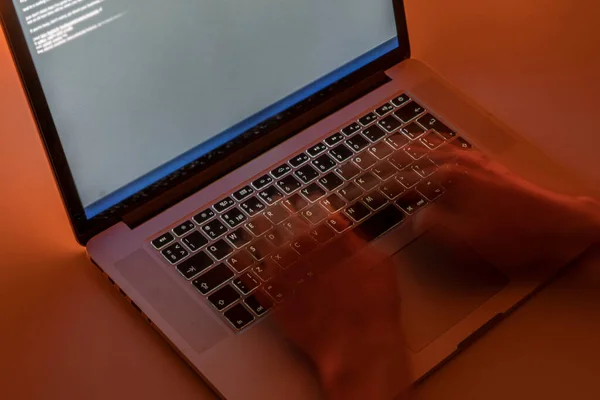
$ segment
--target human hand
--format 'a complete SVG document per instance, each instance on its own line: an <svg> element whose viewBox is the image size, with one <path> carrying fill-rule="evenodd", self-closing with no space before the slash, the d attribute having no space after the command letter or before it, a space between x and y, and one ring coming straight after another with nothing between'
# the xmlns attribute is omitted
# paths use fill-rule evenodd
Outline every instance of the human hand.
<svg viewBox="0 0 600 400"><path fill-rule="evenodd" d="M365 242L350 233L323 249L321 255L301 262L277 283L294 285L294 292L286 294L285 301L275 313L275 318L285 336L312 360L315 366L325 394L328 399L359 400L390 400L405 392L409 385L409 372L400 320L398 292L394 267L383 255L370 248L365 249ZM314 278L297 286L293 277L305 276L308 270L316 272ZM363 249L362 255L351 258L359 249ZM338 262L346 255L346 261Z"/></svg>
<svg viewBox="0 0 600 400"><path fill-rule="evenodd" d="M435 206L425 209L417 218L423 223L435 222L451 228L452 232L460 236L482 255L503 269L530 268L551 268L563 265L575 257L600 238L600 205L593 199L563 195L540 187L514 174L500 164L492 161L476 151L442 150L434 156L446 164L437 172L437 179L450 184L448 190Z"/></svg>

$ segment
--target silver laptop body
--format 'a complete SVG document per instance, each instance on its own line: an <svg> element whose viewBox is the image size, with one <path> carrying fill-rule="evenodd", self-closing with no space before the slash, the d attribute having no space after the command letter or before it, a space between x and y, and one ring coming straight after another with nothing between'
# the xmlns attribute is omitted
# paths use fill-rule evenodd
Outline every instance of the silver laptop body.
<svg viewBox="0 0 600 400"><path fill-rule="evenodd" d="M160 18L132 0L98 7L92 3L53 8L57 2L22 3L3 0L0 4L5 29L77 238L86 248L92 262L189 365L224 399L320 399L319 386L306 362L277 334L269 314L284 297L272 282L301 256L317 256L327 243L353 229L396 263L408 349L416 381L472 342L557 272L551 268L523 282L470 250L469 244L458 241L443 247L431 242L432 226L415 226L415 217L422 208L432 207L445 190L435 182L435 161L417 156L415 151L456 145L468 151L473 147L535 181L565 192L580 193L583 184L419 61L410 58L403 1L379 0L370 13L344 11L344 18L335 18L341 7L306 1L303 14L286 4L275 7L264 1L245 13L224 5L202 15L193 12L201 5L182 0L171 2ZM198 74L223 52L237 52L240 64L268 73L267 82L290 79L299 71L269 69L276 59L252 58L219 22L231 20L233 12L245 34L259 44L284 33L318 35L330 28L315 21L317 13L324 13L332 24L344 22L366 35L379 21L394 25L391 41L350 73L341 72L310 93L294 92L267 118L255 118L242 133L225 137L208 152L178 155L180 165L164 176L155 175L160 168L144 172L155 177L107 208L92 212L101 202L84 204L84 187L77 178L116 165L126 174L129 162L91 138L86 144L105 154L99 165L73 159L83 145L62 132L77 124L81 115L115 120L110 131L119 146L128 140L125 133L139 124L151 132L158 123L167 139L179 128L175 107L161 96L163 92L218 98L223 107L236 103L236 92L206 96L193 83L173 80L174 70L140 64L138 69L121 71L113 60L88 64L110 30L125 35L152 21L154 33L137 47L184 66L199 61ZM188 49L189 59L161 42L161 31L181 29L180 35L191 35L196 22L212 25L215 47ZM290 51L306 71L337 48L315 43L316 36L303 45L315 47L311 53ZM118 113L110 104L124 100L112 95L122 85L130 126L117 123ZM265 96L247 75L239 85L239 92L260 100ZM81 86L95 73L111 76L90 95ZM132 153L160 154L163 146L140 139ZM98 97L98 108L77 107L69 114L56 99L68 97L72 105L88 104ZM136 103L135 87L156 94L143 110ZM196 127L216 137L210 117L198 118ZM397 181L398 170L412 171L414 181ZM58 77L75 84L57 87L47 83ZM129 52L119 62L136 62L137 52ZM211 66L218 72L231 73L228 65ZM178 82L177 92L170 86L161 87L161 81ZM128 43L111 43L108 52ZM98 191L101 200L115 193ZM361 2L353 1L344 6L350 10ZM69 71L65 76L64 61L69 57ZM196 110L186 100L189 116ZM331 36L340 35L340 29L331 28ZM265 12L269 19L261 31ZM237 79L230 75L214 79Z"/></svg>

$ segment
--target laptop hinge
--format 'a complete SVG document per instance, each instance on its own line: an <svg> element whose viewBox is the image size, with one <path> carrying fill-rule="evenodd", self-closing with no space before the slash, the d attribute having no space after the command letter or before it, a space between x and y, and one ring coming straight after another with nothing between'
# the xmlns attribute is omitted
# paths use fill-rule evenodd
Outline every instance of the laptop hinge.
<svg viewBox="0 0 600 400"><path fill-rule="evenodd" d="M275 129L264 137L236 152L234 157L227 157L210 166L157 197L152 199L128 213L123 215L122 219L129 227L133 229L223 176L239 167L296 134L297 134L367 94L391 80L383 70L373 74L285 124Z"/></svg>

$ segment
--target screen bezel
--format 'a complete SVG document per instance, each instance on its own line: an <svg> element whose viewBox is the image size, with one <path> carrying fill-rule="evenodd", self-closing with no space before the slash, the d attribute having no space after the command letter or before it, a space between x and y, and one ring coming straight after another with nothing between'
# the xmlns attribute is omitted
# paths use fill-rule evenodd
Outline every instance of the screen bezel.
<svg viewBox="0 0 600 400"><path fill-rule="evenodd" d="M23 31L20 25L18 15L12 0L0 0L0 19L24 90L36 123L75 235L78 242L83 245L92 237L122 220L123 216L168 191L181 182L191 170L186 166L91 219L87 218L71 172L38 75ZM399 43L398 48L390 52L305 100L291 107L282 114L289 120L309 113L320 104L376 73L385 70L410 57L410 48L403 0L391 0L393 3ZM236 152L260 140L272 143L266 150L281 141L273 143L267 139L271 131L282 127L276 116L258 125L265 126L264 132L258 132L256 127L241 135L236 140L239 145L233 146L224 145L208 154L218 153L221 157L224 150L229 150L228 156L236 157ZM196 164L192 174L200 172L217 162L219 157L207 157L215 161L201 161L206 155L189 164ZM230 170L212 171L215 176L227 174ZM297 132L290 132L288 138ZM196 190L203 188L199 186Z"/></svg>

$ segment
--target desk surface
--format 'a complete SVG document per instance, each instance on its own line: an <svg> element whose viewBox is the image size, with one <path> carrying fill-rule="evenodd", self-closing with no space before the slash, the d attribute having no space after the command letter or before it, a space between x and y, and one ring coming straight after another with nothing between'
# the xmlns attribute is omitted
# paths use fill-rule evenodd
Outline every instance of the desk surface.
<svg viewBox="0 0 600 400"><path fill-rule="evenodd" d="M202 382L102 279L73 238L5 42L0 40L0 181L5 186L0 201L0 340L1 345L0 384L5 399L118 399L139 398L214 399L213 395ZM600 93L600 52L599 3L593 0L568 1L522 0L486 1L406 0L414 57L426 62L486 108L561 161L589 177L600 178L596 152L600 145L600 135L581 136L581 132L600 126L596 93ZM596 370L600 370L600 270L591 261L569 272L418 387L422 399L481 399L534 398L561 399L574 394L580 399L600 399Z"/></svg>

